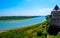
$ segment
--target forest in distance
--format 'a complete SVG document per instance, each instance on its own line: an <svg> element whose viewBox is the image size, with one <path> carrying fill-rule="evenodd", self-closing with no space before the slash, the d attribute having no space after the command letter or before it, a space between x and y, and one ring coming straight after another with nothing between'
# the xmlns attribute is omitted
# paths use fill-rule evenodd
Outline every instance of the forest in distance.
<svg viewBox="0 0 60 38"><path fill-rule="evenodd" d="M5 20L20 20L32 18L36 17L40 17L38 16L0 16L0 21Z"/></svg>

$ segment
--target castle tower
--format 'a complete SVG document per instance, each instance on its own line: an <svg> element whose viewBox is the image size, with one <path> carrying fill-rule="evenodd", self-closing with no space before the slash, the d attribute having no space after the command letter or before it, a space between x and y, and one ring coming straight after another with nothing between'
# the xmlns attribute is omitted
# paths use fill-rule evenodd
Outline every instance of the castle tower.
<svg viewBox="0 0 60 38"><path fill-rule="evenodd" d="M54 9L52 10L51 15L50 25L48 31L47 32L51 35L57 35L60 30L60 8L56 5Z"/></svg>
<svg viewBox="0 0 60 38"><path fill-rule="evenodd" d="M60 28L60 10L58 6L56 5L52 12L51 13L51 24L52 26Z"/></svg>

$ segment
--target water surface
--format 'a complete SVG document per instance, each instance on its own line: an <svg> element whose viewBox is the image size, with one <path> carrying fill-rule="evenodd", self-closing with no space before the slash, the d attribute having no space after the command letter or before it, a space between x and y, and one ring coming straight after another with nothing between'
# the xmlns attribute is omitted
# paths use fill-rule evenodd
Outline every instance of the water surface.
<svg viewBox="0 0 60 38"><path fill-rule="evenodd" d="M17 28L28 26L29 26L33 24L37 24L47 20L45 18L44 16L39 16L41 17L30 18L32 19L21 20L17 20L5 21L1 21L0 24L0 31L12 29Z"/></svg>

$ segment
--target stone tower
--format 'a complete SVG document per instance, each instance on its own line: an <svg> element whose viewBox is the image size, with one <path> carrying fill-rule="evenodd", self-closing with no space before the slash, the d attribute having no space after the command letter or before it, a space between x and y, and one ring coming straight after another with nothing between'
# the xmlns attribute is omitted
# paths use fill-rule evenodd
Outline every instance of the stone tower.
<svg viewBox="0 0 60 38"><path fill-rule="evenodd" d="M51 25L54 27L60 28L60 10L58 6L56 5L52 12L51 13Z"/></svg>
<svg viewBox="0 0 60 38"><path fill-rule="evenodd" d="M52 12L51 13L51 17L49 29L46 31L51 35L57 35L60 30L60 8L56 5Z"/></svg>

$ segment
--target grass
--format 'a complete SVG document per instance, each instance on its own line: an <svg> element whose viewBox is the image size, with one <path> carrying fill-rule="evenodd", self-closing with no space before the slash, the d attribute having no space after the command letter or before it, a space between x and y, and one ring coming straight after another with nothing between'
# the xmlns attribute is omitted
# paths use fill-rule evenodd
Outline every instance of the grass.
<svg viewBox="0 0 60 38"><path fill-rule="evenodd" d="M55 36L54 35L50 35L47 37L52 38L60 38L60 34L59 34Z"/></svg>
<svg viewBox="0 0 60 38"><path fill-rule="evenodd" d="M60 38L60 34L59 32L56 36L54 35L48 35L49 38Z"/></svg>
<svg viewBox="0 0 60 38"><path fill-rule="evenodd" d="M44 23L41 23L30 26L17 29L11 30L5 32L1 32L0 34L0 38L47 38L47 29L46 25L47 27L47 22L42 22Z"/></svg>

